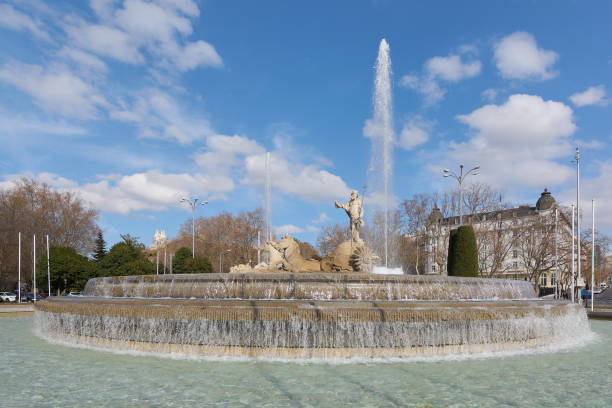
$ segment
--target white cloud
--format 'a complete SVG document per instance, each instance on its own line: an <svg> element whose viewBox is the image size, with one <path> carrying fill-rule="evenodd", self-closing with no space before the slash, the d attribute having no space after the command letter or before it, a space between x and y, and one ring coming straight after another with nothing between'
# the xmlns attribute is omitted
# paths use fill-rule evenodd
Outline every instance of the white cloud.
<svg viewBox="0 0 612 408"><path fill-rule="evenodd" d="M606 106L609 102L606 98L606 91L603 85L590 87L583 92L573 94L569 98L574 105L580 107L589 105L593 105Z"/></svg>
<svg viewBox="0 0 612 408"><path fill-rule="evenodd" d="M234 184L231 178L210 174L167 174L152 170L144 173L136 173L128 175L114 175L107 177L99 177L99 181L80 184L75 181L50 173L41 173L34 177L48 184L55 189L75 192L84 200L100 211L123 214L127 214L133 211L146 210L162 211L170 207L182 208L179 203L181 197L197 194L201 197L213 197L222 198L234 189ZM16 175L4 177L9 180L21 177Z"/></svg>
<svg viewBox="0 0 612 408"><path fill-rule="evenodd" d="M36 65L30 65L17 62L9 62L0 68L0 80L7 82L29 94L42 109L63 115L87 119L93 119L100 116L100 107L109 107L108 103L102 94L96 89L71 72L68 68L61 66L53 66L46 68Z"/></svg>
<svg viewBox="0 0 612 408"><path fill-rule="evenodd" d="M581 177L581 211L583 214L583 226L587 218L590 226L591 206L591 200L595 199L596 229L607 229L612 228L612 206L608 205L612 200L612 189L609 188L612 177L612 161L598 163L598 174L595 178ZM576 189L572 188L559 193L560 202L569 205L576 202Z"/></svg>
<svg viewBox="0 0 612 408"><path fill-rule="evenodd" d="M38 38L47 41L51 41L49 34L42 28L42 24L38 21L34 21L31 17L17 10L9 4L0 4L0 26L17 31L26 31Z"/></svg>
<svg viewBox="0 0 612 408"><path fill-rule="evenodd" d="M107 73L108 69L107 65L99 58L91 54L75 48L65 47L60 50L59 55L68 58L87 70L103 73Z"/></svg>
<svg viewBox="0 0 612 408"><path fill-rule="evenodd" d="M163 0L144 1L140 0L125 0L119 5L112 1L94 0L90 4L101 21L93 22L81 20L68 25L66 29L74 44L99 55L115 59L124 63L141 64L147 62L147 52L153 59L154 65L165 67L174 67L180 71L186 71L201 67L221 67L223 63L214 46L202 40L191 42L186 39L193 33L192 19L200 15L197 4L190 0L173 1Z"/></svg>
<svg viewBox="0 0 612 408"><path fill-rule="evenodd" d="M293 195L309 201L321 201L344 197L350 195L350 190L340 177L328 172L313 165L304 165L294 160L290 161L278 153L272 153L270 167L273 191L279 191L283 193ZM244 184L263 186L265 182L265 154L248 156L245 161L246 167L246 175L242 181Z"/></svg>
<svg viewBox="0 0 612 408"><path fill-rule="evenodd" d="M198 165L209 170L224 174L228 174L233 167L244 163L244 157L255 154L261 154L266 151L254 141L244 136L234 135L235 136L217 135L212 135L207 138L206 144L207 146L207 151L194 154L195 161Z"/></svg>
<svg viewBox="0 0 612 408"><path fill-rule="evenodd" d="M497 97L499 91L493 88L489 88L487 89L481 93L481 97L484 101L489 102L494 102Z"/></svg>
<svg viewBox="0 0 612 408"><path fill-rule="evenodd" d="M414 75L406 75L401 78L400 83L401 86L409 88L423 95L425 99L424 102L426 106L434 105L444 99L446 94L446 90L441 89L437 81L430 77L425 77L421 78Z"/></svg>
<svg viewBox="0 0 612 408"><path fill-rule="evenodd" d="M279 235L294 234L304 232L304 229L294 225L290 224L279 226L273 227L275 234Z"/></svg>
<svg viewBox="0 0 612 408"><path fill-rule="evenodd" d="M109 57L125 63L140 64L145 62L145 58L139 51L136 43L131 38L129 34L119 29L105 25L91 24L83 22L80 25L71 27L67 29L69 35L72 39L75 45L84 49L105 57Z"/></svg>
<svg viewBox="0 0 612 408"><path fill-rule="evenodd" d="M450 55L447 57L434 57L427 61L425 65L425 69L432 77L451 82L455 82L467 78L471 78L478 75L481 71L481 65L480 61L462 62L459 55Z"/></svg>
<svg viewBox="0 0 612 408"><path fill-rule="evenodd" d="M440 81L445 81L451 83L457 82L461 80L474 77L480 74L482 66L481 62L477 60L463 62L461 55L450 55L446 57L433 57L425 62L422 75L404 75L400 81L400 86L406 87L414 90L425 96L425 105L432 105L440 101L444 98L446 91L440 87ZM475 47L463 46L462 50L462 54L474 54Z"/></svg>
<svg viewBox="0 0 612 408"><path fill-rule="evenodd" d="M550 79L557 76L557 72L552 69L558 58L558 54L553 51L546 50L539 48L533 36L526 32L519 31L505 37L494 46L494 59L497 67L504 78L513 79L536 79L543 80Z"/></svg>
<svg viewBox="0 0 612 408"><path fill-rule="evenodd" d="M71 124L61 120L55 120L43 121L35 117L25 116L18 114L10 114L6 112L0 112L0 132L8 136L23 135L31 136L34 133L52 135L78 135L86 133L86 129Z"/></svg>
<svg viewBox="0 0 612 408"><path fill-rule="evenodd" d="M112 110L110 114L111 118L122 121L135 123L139 129L139 137L144 138L171 140L175 140L182 144L190 144L214 133L212 126L208 120L195 115L185 114L176 100L169 94L157 88L151 88L137 92L130 104L124 101L120 102L120 108Z"/></svg>
<svg viewBox="0 0 612 408"><path fill-rule="evenodd" d="M318 217L313 220L312 219L312 223L317 224L322 224L331 221L331 218L325 213L321 213Z"/></svg>
<svg viewBox="0 0 612 408"><path fill-rule="evenodd" d="M193 69L199 66L221 67L223 65L222 60L215 48L215 47L199 39L198 41L188 44L177 53L175 61L176 65L181 71L185 71Z"/></svg>
<svg viewBox="0 0 612 408"><path fill-rule="evenodd" d="M301 160L295 160L298 149L289 142L290 136L286 135L282 144L279 140L275 150L271 153L270 168L273 191L296 196L309 201L315 201L328 200L348 195L350 191L341 178L321 168L319 164L303 164L302 160L311 153L302 150ZM265 184L265 172L266 150L255 141L245 136L236 135L232 136L214 134L207 137L206 142L206 151L195 153L194 158L197 164L210 172L225 175L234 174L240 176L242 184L262 188Z"/></svg>
<svg viewBox="0 0 612 408"><path fill-rule="evenodd" d="M471 127L472 133L466 142L451 144L450 157L469 166L480 164L482 169L478 180L497 186L502 186L508 183L539 187L559 184L571 177L573 171L568 165L560 164L555 160L571 156L572 148L568 138L576 131L572 109L560 102L546 101L537 95L512 95L503 105L486 105L466 115L459 115L457 119ZM441 166L431 169L439 172Z"/></svg>
<svg viewBox="0 0 612 408"><path fill-rule="evenodd" d="M405 123L399 136L398 145L406 150L410 150L415 147L427 142L429 138L429 131L432 125L431 123L425 120L420 116L415 116Z"/></svg>

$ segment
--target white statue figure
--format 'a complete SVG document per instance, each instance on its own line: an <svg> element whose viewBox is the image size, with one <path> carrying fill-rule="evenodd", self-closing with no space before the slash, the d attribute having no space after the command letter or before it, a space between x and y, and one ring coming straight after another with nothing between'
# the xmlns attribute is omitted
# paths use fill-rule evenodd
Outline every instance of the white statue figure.
<svg viewBox="0 0 612 408"><path fill-rule="evenodd" d="M363 208L361 200L358 197L358 193L355 189L351 193L351 197L350 201L346 204L341 204L335 201L335 208L343 208L346 212L350 219L350 224L352 240L354 243L358 243L362 242L359 236L359 231L360 227L364 225L363 216Z"/></svg>

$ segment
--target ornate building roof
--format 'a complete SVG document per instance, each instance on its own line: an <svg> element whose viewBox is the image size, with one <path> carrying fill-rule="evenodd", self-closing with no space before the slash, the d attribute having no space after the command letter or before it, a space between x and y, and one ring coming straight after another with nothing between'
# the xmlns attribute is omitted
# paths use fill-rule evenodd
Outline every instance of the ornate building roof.
<svg viewBox="0 0 612 408"><path fill-rule="evenodd" d="M513 208L503 209L480 213L463 215L464 221L468 223L481 222L494 219L499 221L508 219L519 218L536 215L541 211L545 211L551 209L556 203L555 199L546 188L538 200L535 207L527 205L523 205ZM427 224L429 226L436 224L447 226L459 225L459 216L442 217L439 207L435 206L429 216Z"/></svg>
<svg viewBox="0 0 612 408"><path fill-rule="evenodd" d="M545 188L543 193L541 195L536 204L536 210L541 211L547 210L552 208L556 203L555 199L554 198L549 191Z"/></svg>

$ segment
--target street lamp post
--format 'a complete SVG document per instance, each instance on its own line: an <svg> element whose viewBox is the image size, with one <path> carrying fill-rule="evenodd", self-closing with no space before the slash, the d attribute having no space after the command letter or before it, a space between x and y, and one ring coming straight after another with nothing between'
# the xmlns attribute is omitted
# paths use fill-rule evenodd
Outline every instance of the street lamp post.
<svg viewBox="0 0 612 408"><path fill-rule="evenodd" d="M459 224L462 225L463 206L462 199L462 184L466 177L470 175L477 175L480 167L479 165L471 169L464 174L463 173L464 165L461 163L459 175L453 172L448 169L442 169L443 177L451 177L455 178L458 182L459 188L459 213L460 211L459 220Z"/></svg>
<svg viewBox="0 0 612 408"><path fill-rule="evenodd" d="M572 211L572 263L571 267L572 279L572 291L571 300L573 304L575 300L575 283L576 285L575 277L575 223L574 225L575 219L575 208L574 204L571 205Z"/></svg>
<svg viewBox="0 0 612 408"><path fill-rule="evenodd" d="M575 162L576 160L576 182L577 190L576 205L576 214L577 246L577 270L578 280L582 279L581 278L581 242L580 219L580 161L580 151L578 147L576 147Z"/></svg>
<svg viewBox="0 0 612 408"><path fill-rule="evenodd" d="M231 252L231 249L226 249L225 251L221 251L219 255L219 273L222 273L222 258L223 254L228 253L226 252Z"/></svg>
<svg viewBox="0 0 612 408"><path fill-rule="evenodd" d="M192 210L192 258L195 258L195 212L199 198L194 198L190 200L183 197L180 201L181 203L186 202L191 206ZM204 205L208 204L208 201L202 201L199 205Z"/></svg>
<svg viewBox="0 0 612 408"><path fill-rule="evenodd" d="M595 199L592 199L592 234L591 257L591 313L594 309L594 290L595 258Z"/></svg>

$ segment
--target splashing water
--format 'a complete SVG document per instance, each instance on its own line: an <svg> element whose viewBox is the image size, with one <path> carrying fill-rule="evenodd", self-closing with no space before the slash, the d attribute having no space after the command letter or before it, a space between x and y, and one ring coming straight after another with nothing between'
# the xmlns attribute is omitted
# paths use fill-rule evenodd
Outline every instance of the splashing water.
<svg viewBox="0 0 612 408"><path fill-rule="evenodd" d="M374 117L366 126L366 136L370 137L372 142L371 151L371 161L369 171L370 185L372 189L371 196L376 198L382 208L384 215L384 266L389 268L389 216L390 198L393 194L392 179L392 162L394 133L393 129L391 83L391 63L389 45L385 39L381 39L376 65L375 88L373 98Z"/></svg>

